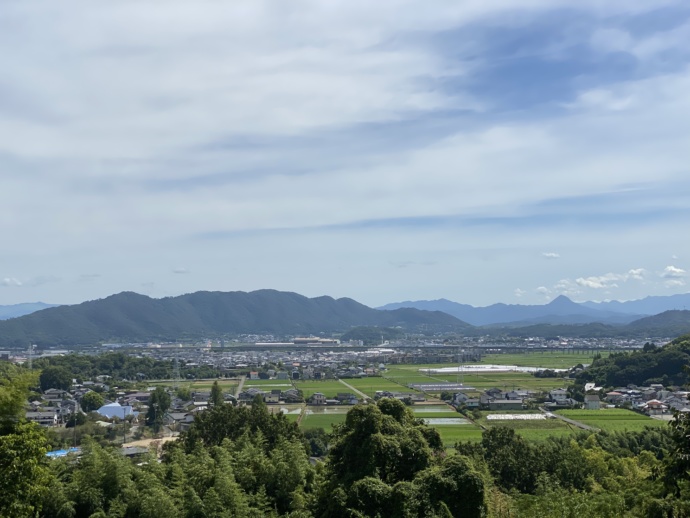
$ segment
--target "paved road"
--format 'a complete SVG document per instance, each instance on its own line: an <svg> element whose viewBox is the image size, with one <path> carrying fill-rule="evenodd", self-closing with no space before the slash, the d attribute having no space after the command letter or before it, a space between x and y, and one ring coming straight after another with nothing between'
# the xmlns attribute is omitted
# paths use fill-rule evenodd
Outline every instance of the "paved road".
<svg viewBox="0 0 690 518"><path fill-rule="evenodd" d="M372 399L364 393L355 388L341 379L339 379L340 382L354 392L361 396L362 400L362 401Z"/></svg>
<svg viewBox="0 0 690 518"><path fill-rule="evenodd" d="M546 411L543 407L539 409L544 413L548 413L565 422L582 429L589 431L600 431L598 428L592 427L583 423L567 418L559 414Z"/></svg>

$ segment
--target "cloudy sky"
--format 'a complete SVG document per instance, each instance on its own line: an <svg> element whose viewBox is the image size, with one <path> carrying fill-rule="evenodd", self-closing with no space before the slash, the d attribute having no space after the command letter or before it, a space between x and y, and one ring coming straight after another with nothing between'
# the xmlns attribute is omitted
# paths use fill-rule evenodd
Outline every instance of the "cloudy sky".
<svg viewBox="0 0 690 518"><path fill-rule="evenodd" d="M351 297L373 306L400 300L445 298L471 304L542 303L562 293L576 300L630 299L690 291L690 4L684 0L542 0L218 1L25 2L5 0L0 17L0 305L34 301L74 303L128 290L159 297L200 290L281 289L313 296Z"/></svg>

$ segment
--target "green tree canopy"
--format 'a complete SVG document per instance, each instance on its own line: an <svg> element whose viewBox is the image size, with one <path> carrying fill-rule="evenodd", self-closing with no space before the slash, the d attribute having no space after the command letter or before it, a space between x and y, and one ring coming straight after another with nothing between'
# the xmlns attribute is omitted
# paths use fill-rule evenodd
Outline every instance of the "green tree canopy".
<svg viewBox="0 0 690 518"><path fill-rule="evenodd" d="M85 412L89 412L94 411L100 408L104 403L104 397L100 394L94 391L90 391L85 394L82 398L80 403L82 408Z"/></svg>
<svg viewBox="0 0 690 518"><path fill-rule="evenodd" d="M39 378L40 386L43 391L50 389L54 389L69 390L72 383L72 377L70 373L66 368L57 366L48 366L42 370Z"/></svg>
<svg viewBox="0 0 690 518"><path fill-rule="evenodd" d="M159 431L163 423L163 419L171 404L171 397L163 387L159 386L150 394L148 406L149 406L146 417L146 421L148 425L153 427L156 432Z"/></svg>

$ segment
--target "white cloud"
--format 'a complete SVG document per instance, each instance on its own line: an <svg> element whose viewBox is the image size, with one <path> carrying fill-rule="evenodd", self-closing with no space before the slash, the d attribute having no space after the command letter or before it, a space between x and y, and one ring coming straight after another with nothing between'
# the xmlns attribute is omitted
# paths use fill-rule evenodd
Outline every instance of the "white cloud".
<svg viewBox="0 0 690 518"><path fill-rule="evenodd" d="M516 288L514 291L514 296L518 298L520 298L527 294L527 291L523 290L519 288Z"/></svg>
<svg viewBox="0 0 690 518"><path fill-rule="evenodd" d="M643 268L636 268L638 269L633 269L629 270L628 275L628 279L631 279L643 281L645 279L645 275L647 274L646 270Z"/></svg>
<svg viewBox="0 0 690 518"><path fill-rule="evenodd" d="M560 258L560 254L553 252L544 252L543 251L542 256L548 259L556 259Z"/></svg>
<svg viewBox="0 0 690 518"><path fill-rule="evenodd" d="M0 282L0 285L7 287L20 287L24 284L21 281L15 278L9 277L5 277L7 278L3 278Z"/></svg>
<svg viewBox="0 0 690 518"><path fill-rule="evenodd" d="M306 285L326 292L366 290L375 283L358 272L375 271L374 263L385 265L416 250L421 239L429 253L464 257L468 250L496 247L483 234L459 225L426 232L426 237L407 229L340 233L342 239L296 231L282 242L287 253L275 254L274 239L252 233L260 229L294 229L323 225L346 225L363 220L457 215L461 218L518 218L559 199L597 196L670 184L687 165L690 70L684 67L613 84L609 78L582 90L565 115L555 107L545 119L536 110L502 112L462 82L476 80L485 49L461 39L439 52L437 35L461 31L478 22L529 31L532 17L560 8L583 10L592 21L592 48L654 57L683 39L684 32L641 38L606 25L612 18L659 8L660 3L548 0L351 2L280 4L258 0L194 4L171 0L163 10L158 3L125 1L96 6L90 2L8 3L0 39L0 64L4 78L0 100L0 167L4 173L0 203L14 218L0 218L0 234L19 237L5 242L3 256L19 258L5 267L23 280L42 267L48 257L62 276L109 266L108 278L70 296L103 295L98 290L120 291L131 278L130 290L157 275L158 287L170 281L170 270L158 268L171 254L189 246L193 236L228 233L227 239L192 242L194 253L180 259L195 275L175 277L175 283L191 291L205 278L211 287L227 267L227 249L237 248L236 266L246 277L235 279L247 288L284 283L301 292ZM508 257L498 266L532 275L523 285L534 286L585 271L607 271L595 254L627 263L621 242L667 241L673 224L633 224L626 235L597 224L595 233L576 217L554 230L497 230L491 236L514 250L531 241L530 264ZM333 269L317 279L311 275L324 259L302 253L328 242L332 250L364 250L394 239L398 248L382 247L352 273L354 261L342 252L328 259ZM554 279L541 279L534 250L570 250L566 257L548 265L559 270ZM419 281L442 289L452 273L437 266ZM640 207L654 211L685 203L652 196ZM573 251L596 241L600 248L576 265ZM497 268L485 268L474 277L485 286ZM580 276L583 282L610 286L620 281ZM421 140L397 140L412 127ZM141 265L129 265L132 250L138 250ZM332 132L337 145L322 145ZM556 252L546 252L544 258L558 259ZM448 114L463 113L446 124ZM561 291L583 287L574 282Z"/></svg>
<svg viewBox="0 0 690 518"><path fill-rule="evenodd" d="M687 274L686 270L672 265L670 265L665 267L663 271L659 274L662 279L665 279L664 284L667 288L675 288L685 286L686 283L685 278Z"/></svg>
<svg viewBox="0 0 690 518"><path fill-rule="evenodd" d="M173 269L173 273L176 274L189 274L190 272L190 270L186 268L182 267L178 267L178 268Z"/></svg>
<svg viewBox="0 0 690 518"><path fill-rule="evenodd" d="M685 277L688 273L686 271L680 268L670 265L663 270L663 272L659 275L663 278L668 279L677 279Z"/></svg>
<svg viewBox="0 0 690 518"><path fill-rule="evenodd" d="M582 277L576 279L575 282L580 286L593 289L601 289L614 287L618 287L617 282L627 279L624 275L610 273L600 276L592 276L584 278Z"/></svg>

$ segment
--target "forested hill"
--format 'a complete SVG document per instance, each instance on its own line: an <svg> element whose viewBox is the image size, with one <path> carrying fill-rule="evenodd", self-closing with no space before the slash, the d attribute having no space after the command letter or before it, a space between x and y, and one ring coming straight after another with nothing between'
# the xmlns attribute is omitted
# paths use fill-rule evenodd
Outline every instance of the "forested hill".
<svg viewBox="0 0 690 518"><path fill-rule="evenodd" d="M674 385L683 385L689 382L687 367L690 363L690 335L684 335L661 347L646 345L643 350L630 353L619 353L594 361L591 366L577 375L576 383L582 385L588 382L593 382L600 386L608 387L627 386L628 384L645 385L652 383L660 383L665 386Z"/></svg>
<svg viewBox="0 0 690 518"><path fill-rule="evenodd" d="M25 347L30 343L41 345L69 345L92 344L107 341L129 341L133 342L207 337L240 333L304 334L346 331L354 326L402 327L409 330L446 331L460 331L472 326L445 313L406 309L387 311L373 309L347 298L335 299L328 297L308 298L299 294L269 290L250 292L198 292L175 297L155 299L128 291L99 300L48 309L18 318L0 322L0 347Z"/></svg>

